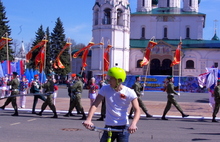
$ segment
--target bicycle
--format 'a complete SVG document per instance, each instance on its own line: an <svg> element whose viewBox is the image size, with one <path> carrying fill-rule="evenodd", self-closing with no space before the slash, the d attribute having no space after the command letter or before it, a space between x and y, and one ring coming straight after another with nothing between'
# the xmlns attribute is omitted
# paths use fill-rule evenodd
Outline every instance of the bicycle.
<svg viewBox="0 0 220 142"><path fill-rule="evenodd" d="M111 142L112 138L111 140L112 136L112 132L128 132L128 130L126 129L120 129L106 128L102 128L94 126L91 126L91 129L88 130L93 131L99 132L106 131L108 132L108 137L107 142Z"/></svg>

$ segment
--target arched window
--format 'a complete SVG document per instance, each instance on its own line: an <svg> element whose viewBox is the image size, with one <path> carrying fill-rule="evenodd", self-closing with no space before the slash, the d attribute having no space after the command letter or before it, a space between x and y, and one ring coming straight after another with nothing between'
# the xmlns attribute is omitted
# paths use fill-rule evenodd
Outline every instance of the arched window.
<svg viewBox="0 0 220 142"><path fill-rule="evenodd" d="M136 68L142 68L140 64L142 60L143 59L141 59L137 61Z"/></svg>
<svg viewBox="0 0 220 142"><path fill-rule="evenodd" d="M145 4L145 0L142 0L142 5L144 8Z"/></svg>
<svg viewBox="0 0 220 142"><path fill-rule="evenodd" d="M160 75L161 73L160 60L158 59L152 59L150 65L150 75Z"/></svg>
<svg viewBox="0 0 220 142"><path fill-rule="evenodd" d="M111 9L105 9L104 11L104 15L103 24L111 24Z"/></svg>
<svg viewBox="0 0 220 142"><path fill-rule="evenodd" d="M145 39L145 27L142 27L141 30L141 39Z"/></svg>
<svg viewBox="0 0 220 142"><path fill-rule="evenodd" d="M194 69L194 61L192 60L187 60L186 63L186 69Z"/></svg>
<svg viewBox="0 0 220 142"><path fill-rule="evenodd" d="M190 39L190 28L188 26L186 29L186 39Z"/></svg>
<svg viewBox="0 0 220 142"><path fill-rule="evenodd" d="M96 10L94 14L95 17L94 18L95 22L94 20L94 25L98 25L98 18L99 10Z"/></svg>
<svg viewBox="0 0 220 142"><path fill-rule="evenodd" d="M191 8L192 4L192 0L189 0L189 5Z"/></svg>
<svg viewBox="0 0 220 142"><path fill-rule="evenodd" d="M167 34L168 30L167 27L164 27L164 32L163 30L164 36L164 37L162 38L167 39Z"/></svg>
<svg viewBox="0 0 220 142"><path fill-rule="evenodd" d="M170 0L167 0L167 7L170 7Z"/></svg>
<svg viewBox="0 0 220 142"><path fill-rule="evenodd" d="M122 10L118 9L117 12L117 25L119 25L123 26L123 14Z"/></svg>

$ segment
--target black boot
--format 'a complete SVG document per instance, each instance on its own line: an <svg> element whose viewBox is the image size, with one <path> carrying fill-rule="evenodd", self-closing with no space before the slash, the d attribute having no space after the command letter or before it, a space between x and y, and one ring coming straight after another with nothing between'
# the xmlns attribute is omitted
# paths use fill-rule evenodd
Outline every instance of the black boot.
<svg viewBox="0 0 220 142"><path fill-rule="evenodd" d="M50 118L58 118L58 115L55 113L53 117Z"/></svg>
<svg viewBox="0 0 220 142"><path fill-rule="evenodd" d="M16 109L14 114L11 115L14 116L18 116L18 111Z"/></svg>
<svg viewBox="0 0 220 142"><path fill-rule="evenodd" d="M69 117L70 115L69 111L67 114L63 115L65 117Z"/></svg>
<svg viewBox="0 0 220 142"><path fill-rule="evenodd" d="M145 113L146 115L146 117L154 117L152 115L147 112Z"/></svg>
<svg viewBox="0 0 220 142"><path fill-rule="evenodd" d="M1 106L0 109L4 110L5 108L5 106Z"/></svg>
<svg viewBox="0 0 220 142"><path fill-rule="evenodd" d="M216 117L213 117L212 122L219 122L214 118Z"/></svg>
<svg viewBox="0 0 220 142"><path fill-rule="evenodd" d="M84 112L82 112L83 115L81 119L79 120L86 120L86 116Z"/></svg>
<svg viewBox="0 0 220 142"><path fill-rule="evenodd" d="M32 111L32 114L36 114L36 112L34 111Z"/></svg>
<svg viewBox="0 0 220 142"><path fill-rule="evenodd" d="M183 113L182 116L182 118L190 116Z"/></svg>
<svg viewBox="0 0 220 142"><path fill-rule="evenodd" d="M161 119L164 120L169 120L164 116L162 116Z"/></svg>
<svg viewBox="0 0 220 142"><path fill-rule="evenodd" d="M36 115L42 116L42 111L38 112L40 113L36 113Z"/></svg>

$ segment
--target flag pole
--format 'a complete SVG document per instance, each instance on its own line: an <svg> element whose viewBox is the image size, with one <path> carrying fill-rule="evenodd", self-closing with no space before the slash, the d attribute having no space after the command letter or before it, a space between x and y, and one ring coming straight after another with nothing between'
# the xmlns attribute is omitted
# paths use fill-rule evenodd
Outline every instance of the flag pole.
<svg viewBox="0 0 220 142"><path fill-rule="evenodd" d="M102 37L101 41L103 44L103 45L99 45L103 48L101 48L102 50L102 59L103 57L102 64L102 79L104 82L104 52L105 48L104 50L104 38Z"/></svg>
<svg viewBox="0 0 220 142"><path fill-rule="evenodd" d="M180 58L179 71L179 78L178 87L179 85L178 90L180 94L180 88L181 84L180 86L181 73L182 68L181 65L182 67L181 61L182 63L181 54L181 50L182 46L180 49ZM180 36L180 44L182 44L182 38Z"/></svg>
<svg viewBox="0 0 220 142"><path fill-rule="evenodd" d="M149 60L146 71L144 81L143 93L145 89L145 85L147 78L146 80L148 72L150 66L151 58L149 58ZM148 41L151 42L149 41L154 41L155 40L155 36L154 36ZM150 55L151 57L151 53L150 51ZM147 51L146 50L146 52L147 52Z"/></svg>
<svg viewBox="0 0 220 142"><path fill-rule="evenodd" d="M6 41L7 55L7 73L10 74L9 70L10 71L9 69L10 67L9 57L9 53L8 49L9 51L8 47L9 49L8 44L8 33L7 32L5 33L6 37Z"/></svg>
<svg viewBox="0 0 220 142"><path fill-rule="evenodd" d="M70 75L72 72L72 56L71 55L72 51L71 44L69 46L70 58ZM70 44L70 38L68 38L69 42Z"/></svg>
<svg viewBox="0 0 220 142"><path fill-rule="evenodd" d="M47 50L46 46L47 42L45 42L44 47L45 47L44 50L45 50L44 53L45 53L44 58L44 63L43 67L44 65L42 72L44 72L45 75L46 62L46 52L47 54L46 50ZM41 81L44 81L43 80L43 73L41 73ZM45 35L44 39L45 37L45 40L47 40L47 36ZM44 82L42 82L42 83L43 83Z"/></svg>
<svg viewBox="0 0 220 142"><path fill-rule="evenodd" d="M86 68L82 66L81 68L81 72L80 74L82 77L83 72L85 69ZM92 38L89 43L93 42L93 36ZM91 48L90 46L89 48ZM85 52L85 51L84 50L84 52Z"/></svg>

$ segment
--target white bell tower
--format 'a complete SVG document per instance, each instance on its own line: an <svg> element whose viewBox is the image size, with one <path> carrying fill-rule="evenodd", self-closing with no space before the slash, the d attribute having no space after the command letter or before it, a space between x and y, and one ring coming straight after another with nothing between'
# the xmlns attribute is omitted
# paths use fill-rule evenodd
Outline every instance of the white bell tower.
<svg viewBox="0 0 220 142"><path fill-rule="evenodd" d="M99 43L103 37L104 41L104 46L93 46L92 49L91 70L93 71L93 74L101 74L103 69L103 49L102 47L106 48L108 44L112 44L112 48L110 52L110 64L109 68L116 66L120 67L126 70L127 71L129 71L129 62L130 44L129 46L130 40L130 9L128 0L96 0L93 9L93 26L92 31L93 39L95 43Z"/></svg>
<svg viewBox="0 0 220 142"><path fill-rule="evenodd" d="M199 0L183 0L183 9L184 11L193 12L198 12L199 10Z"/></svg>
<svg viewBox="0 0 220 142"><path fill-rule="evenodd" d="M152 9L152 0L138 0L137 3L137 11L140 12L145 12L153 10Z"/></svg>
<svg viewBox="0 0 220 142"><path fill-rule="evenodd" d="M180 8L180 0L158 0L158 7L173 7Z"/></svg>

